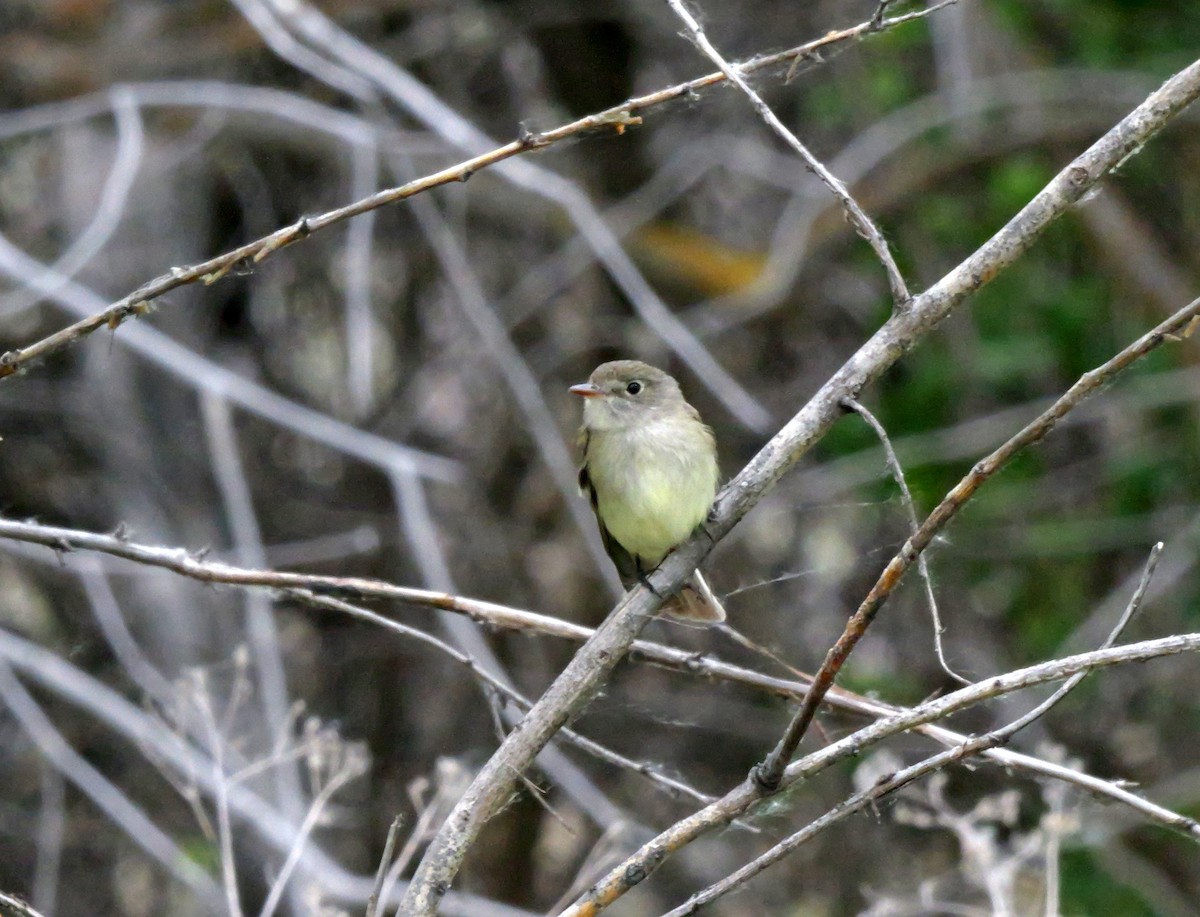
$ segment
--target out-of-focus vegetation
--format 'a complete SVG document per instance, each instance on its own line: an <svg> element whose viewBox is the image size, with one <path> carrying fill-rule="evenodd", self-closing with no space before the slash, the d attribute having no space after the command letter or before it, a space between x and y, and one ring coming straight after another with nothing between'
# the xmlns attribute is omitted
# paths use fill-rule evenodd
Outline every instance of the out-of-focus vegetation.
<svg viewBox="0 0 1200 917"><path fill-rule="evenodd" d="M564 391L604 358L636 356L671 370L717 433L724 471L731 476L889 314L885 275L829 197L732 89L658 109L624 134L591 135L521 160L575 182L659 297L773 418L765 431L726 408L727 392L691 372L637 315L548 180L515 185L495 170L303 241L242 274L169 294L149 317L92 337L0 384L0 497L3 515L103 532L127 524L135 541L199 549L245 564L381 577L597 624L614 600L543 436L570 445L579 408ZM105 305L166 270L231 249L297 219L466 158L395 100L359 101L274 55L235 5L220 2L11 0L0 6L0 230L11 245L48 264L65 255L77 282ZM927 20L864 40L784 80L786 67L753 78L767 101L880 221L913 288L931 285L1006 222L1065 164L1196 53L1200 20L1187 2L965 0ZM1152 354L990 482L929 554L952 665L975 678L1097 645L1124 606L1153 542L1167 543L1158 576L1130 640L1200 627L1200 334ZM371 625L132 568L0 543L0 630L35 642L135 702L153 693L129 667L129 650L171 680L200 666L218 709L236 692L236 649L273 621L292 699L370 750L372 768L342 794L317 842L351 873L372 874L394 813L416 823L420 781L478 765L496 745L493 711L463 668ZM1085 372L1194 297L1200 288L1200 112L1188 112L863 395L893 437L919 509L928 511L967 470ZM319 9L499 142L708 71L664 4L434 3L328 0ZM848 416L721 545L707 565L736 627L798 668L812 671L906 531L905 514L873 433ZM0 699L0 889L56 900L54 914L191 914L205 910L46 760L8 693ZM950 903L989 908L964 863L964 833L896 818L893 806L836 828L714 910L723 915L949 913ZM1014 744L1138 786L1155 801L1200 817L1200 666L1186 657L1099 674ZM631 774L568 752L627 822L625 835L543 775L493 823L460 884L490 898L541 913L642 830L662 828L692 809ZM628 663L579 724L581 732L715 794L730 786L775 742L789 712L777 699ZM1194 915L1200 879L1195 844L1069 791L1063 807L1062 914ZM27 671L19 676L68 743L215 877L219 852L147 754ZM459 462L459 480L399 484L381 467L241 407L230 408L235 448L222 446L220 369L372 434ZM632 895L620 913L657 915L847 795L854 774L848 769L805 786L748 831L713 837ZM845 685L902 704L954 687L937 665L921 584L912 576L849 663ZM709 37L736 59L791 46L870 16L872 3L701 2ZM1047 824L1049 789L987 766L951 771L945 800L903 803L948 817L1016 788L1018 805L974 820L998 869ZM72 320L59 306L36 298L0 256L0 351L29 344ZM573 646L543 638L489 632L484 638L525 694L536 696L568 660ZM254 910L282 858L249 825L235 824L242 893ZM266 755L275 723L258 687L228 724L239 755ZM762 668L768 664L719 635L654 622L648 636ZM1046 863L1033 856L1018 869L1021 913L1040 913ZM962 718L964 731L1008 720L1034 703L1023 697ZM491 338L506 333L535 384L525 385ZM381 609L441 634L442 620L421 609ZM926 881L945 905L908 911ZM122 164L137 169L111 213ZM894 746L907 761L928 745L914 738ZM825 737L858 725L830 714Z"/></svg>

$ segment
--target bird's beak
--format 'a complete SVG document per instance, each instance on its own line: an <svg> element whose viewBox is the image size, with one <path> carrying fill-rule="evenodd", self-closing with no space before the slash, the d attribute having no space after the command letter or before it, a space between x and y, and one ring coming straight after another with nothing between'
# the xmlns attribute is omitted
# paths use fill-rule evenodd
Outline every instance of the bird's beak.
<svg viewBox="0 0 1200 917"><path fill-rule="evenodd" d="M603 391L589 382L574 385L569 388L570 393L586 398L598 397L604 395Z"/></svg>

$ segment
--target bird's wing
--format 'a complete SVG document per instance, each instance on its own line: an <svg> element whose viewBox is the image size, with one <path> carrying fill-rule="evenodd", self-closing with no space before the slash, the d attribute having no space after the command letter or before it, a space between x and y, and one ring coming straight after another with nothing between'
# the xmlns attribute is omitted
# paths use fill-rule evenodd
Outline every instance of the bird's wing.
<svg viewBox="0 0 1200 917"><path fill-rule="evenodd" d="M639 568L637 559L622 547L610 534L601 519L598 507L598 496L588 472L588 458L589 432L585 427L581 427L578 435L577 442L581 463L578 478L581 493L587 496L596 519L604 548L615 566L623 585L628 588L639 581Z"/></svg>

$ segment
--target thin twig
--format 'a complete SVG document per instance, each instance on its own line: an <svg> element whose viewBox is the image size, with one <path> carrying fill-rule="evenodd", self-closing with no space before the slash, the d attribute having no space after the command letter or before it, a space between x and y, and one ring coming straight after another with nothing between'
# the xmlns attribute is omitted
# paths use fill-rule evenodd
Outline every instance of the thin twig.
<svg viewBox="0 0 1200 917"><path fill-rule="evenodd" d="M176 268L153 279L101 311L29 345L0 355L0 380L29 363L45 357L104 327L115 328L128 319L148 314L154 300L179 287L199 282L214 283L236 268L251 267L277 251L340 222L440 186L468 180L476 172L536 149L542 149L567 139L594 132L621 132L642 122L636 114L679 99L692 99L697 92L727 80L725 74L716 72L647 94L547 131L527 134L513 141L403 185L378 192L347 205L306 218L218 256L187 267ZM873 23L869 21L826 35L783 52L762 56L741 66L741 73L754 72L798 60L807 60L827 48L928 16L943 4L937 6Z"/></svg>
<svg viewBox="0 0 1200 917"><path fill-rule="evenodd" d="M272 917L296 867L299 863L309 836L317 825L333 796L345 785L363 774L367 768L367 760L365 754L351 747L346 750L344 758L330 776L328 781L313 798L288 855L259 913L259 917Z"/></svg>
<svg viewBox="0 0 1200 917"><path fill-rule="evenodd" d="M224 762L225 737L220 733L208 694L203 672L198 670L192 673L192 690L186 695L190 705L199 713L209 740L211 774L217 818L217 833L219 861L228 917L242 917L243 913L238 886L236 860L233 849L233 835L228 796L228 778Z"/></svg>
<svg viewBox="0 0 1200 917"><path fill-rule="evenodd" d="M683 917L694 913L717 898L744 885L747 881L801 846L822 831L851 814L873 805L885 796L916 780L942 769L951 764L1008 742L1018 732L1045 714L1069 694L1089 673L1091 669L1082 669L1073 675L1048 698L1028 712L1005 726L965 741L961 744L883 778L867 789L852 796L733 873L692 896L683 904L662 917ZM1114 644L1140 607L1163 546L1160 542L1152 548L1139 583L1124 612L1100 648L1107 649Z"/></svg>
<svg viewBox="0 0 1200 917"><path fill-rule="evenodd" d="M787 766L780 785L787 788L816 775L836 762L861 755L868 747L923 723L931 723L990 699L1026 688L1061 680L1092 669L1185 652L1200 652L1200 634L1177 635L1065 657L986 679L868 726ZM615 867L570 908L558 917L592 917L644 880L677 852L705 834L724 827L768 798L751 775L716 802L663 831ZM958 744L944 752L895 775L896 789L920 775L915 769L936 760L936 767L996 744L993 732ZM1172 826L1200 843L1200 823L1183 815Z"/></svg>
<svg viewBox="0 0 1200 917"><path fill-rule="evenodd" d="M668 0L670 7L684 24L696 44L720 70L750 101L755 110L780 138L795 151L841 203L849 222L870 245L883 265L891 290L894 306L898 310L907 307L911 297L901 273L882 234L874 222L853 197L843 183L827 169L780 119L743 77L743 70L728 63L707 37L702 27L681 0ZM882 22L883 4L869 20L870 29L878 29Z"/></svg>
<svg viewBox="0 0 1200 917"><path fill-rule="evenodd" d="M320 595L341 594L392 599L462 614L491 627L582 642L590 638L596 631L571 622L488 602L425 590L409 589L377 581L247 570L213 562L191 561L187 569L177 569L178 560L191 558L186 551L135 544L118 537L0 519L0 537L51 546L63 552L79 549L98 551L169 569L204 582L275 588L296 588ZM784 680L731 664L720 659L640 639L633 644L629 658L700 678L725 681L778 697L803 699L812 677L799 673L800 681ZM1004 749L992 749L986 754L1000 765L1075 784L1090 793L1107 797L1166 827L1177 827L1180 816L1109 782L1061 765ZM848 712L876 718L904 712L901 708L833 686L826 701ZM918 730L941 744L954 745L966 740L964 736L939 726L925 725ZM365 610L356 609L354 614L361 616Z"/></svg>
<svg viewBox="0 0 1200 917"><path fill-rule="evenodd" d="M767 793L778 787L780 776L794 754L826 692L850 654L911 565L975 492L1022 449L1046 436L1058 421L1090 394L1185 327L1200 313L1200 298L1197 298L1102 365L1086 373L1049 408L977 464L943 499L888 564L847 624L843 633L827 654L805 699L777 745L754 770L755 779Z"/></svg>
<svg viewBox="0 0 1200 917"><path fill-rule="evenodd" d="M36 835L37 843L37 856L32 885L32 899L39 909L48 913L54 913L58 896L65 829L65 795L62 775L48 762L43 762L41 770L41 796Z"/></svg>
<svg viewBox="0 0 1200 917"><path fill-rule="evenodd" d="M209 458L238 559L247 565L262 566L267 562L261 529L240 448L231 405L223 395L206 391L199 400ZM278 627L266 595L247 593L244 598L247 639L257 683L264 729L273 739L278 750L282 750L288 739L290 703ZM271 773L280 807L290 818L299 819L305 809L305 796L300 784L299 771L289 762L285 761ZM241 700L242 684L230 696L230 710L223 719L228 723ZM222 741L219 733L213 741ZM243 674L248 667L240 667Z"/></svg>
<svg viewBox="0 0 1200 917"><path fill-rule="evenodd" d="M846 400L845 405L863 418L876 434L884 449L888 467L901 492L902 501L908 516L911 531L916 534L920 525L912 495L907 483L903 468L896 454L886 430L877 418L864 405L851 398ZM935 652L941 667L946 674L962 684L970 684L971 680L959 674L952 669L945 657L942 637L945 631L940 616L926 557L923 551L918 559L918 570L924 585L933 625ZM885 4L881 3L880 10Z"/></svg>
<svg viewBox="0 0 1200 917"><path fill-rule="evenodd" d="M387 834L384 848L377 871L372 892L368 899L364 917L377 917L377 909L386 876L393 861L394 851L399 832L403 822L403 815L397 814L392 821Z"/></svg>

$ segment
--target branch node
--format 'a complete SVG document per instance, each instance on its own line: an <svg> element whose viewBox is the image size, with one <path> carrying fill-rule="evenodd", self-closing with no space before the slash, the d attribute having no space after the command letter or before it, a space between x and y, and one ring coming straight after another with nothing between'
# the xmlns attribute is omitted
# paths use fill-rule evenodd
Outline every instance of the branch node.
<svg viewBox="0 0 1200 917"><path fill-rule="evenodd" d="M772 795L780 789L782 782L782 775L777 768L771 768L769 760L765 760L752 768L749 775L750 779L763 795Z"/></svg>
<svg viewBox="0 0 1200 917"><path fill-rule="evenodd" d="M520 122L518 126L518 142L523 150L530 150L535 149L546 144L541 133L533 130L524 122Z"/></svg>
<svg viewBox="0 0 1200 917"><path fill-rule="evenodd" d="M633 114L628 110L623 109L606 113L596 119L597 127L611 126L619 136L623 134L627 127L637 126L643 124L643 119L639 116Z"/></svg>

